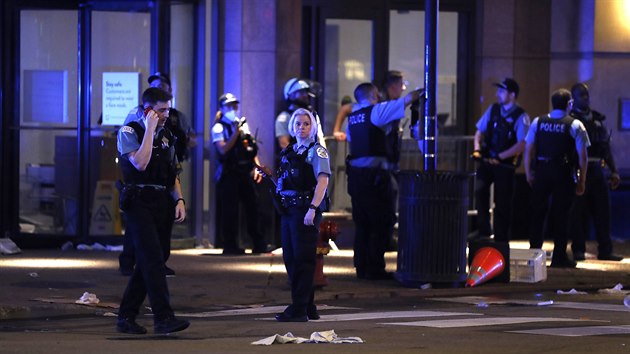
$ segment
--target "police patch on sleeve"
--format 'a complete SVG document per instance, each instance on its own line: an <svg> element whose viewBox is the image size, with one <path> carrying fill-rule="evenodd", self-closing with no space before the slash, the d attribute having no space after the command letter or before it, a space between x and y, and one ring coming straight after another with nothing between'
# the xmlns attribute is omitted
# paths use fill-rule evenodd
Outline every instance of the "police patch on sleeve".
<svg viewBox="0 0 630 354"><path fill-rule="evenodd" d="M330 158L329 157L327 150L324 147L320 146L318 146L316 151L318 156L321 158L326 159Z"/></svg>
<svg viewBox="0 0 630 354"><path fill-rule="evenodd" d="M135 131L132 127L126 125L122 127L121 130L124 133L133 133L131 134L135 133Z"/></svg>

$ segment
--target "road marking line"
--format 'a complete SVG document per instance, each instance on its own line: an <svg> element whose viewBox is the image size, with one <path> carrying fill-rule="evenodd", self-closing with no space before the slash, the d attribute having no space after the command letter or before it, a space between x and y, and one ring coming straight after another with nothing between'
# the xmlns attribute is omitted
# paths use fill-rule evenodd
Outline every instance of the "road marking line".
<svg viewBox="0 0 630 354"><path fill-rule="evenodd" d="M485 303L489 305L514 305L537 306L546 301L534 300L521 300L515 299L499 300L493 297L473 296L462 296L464 297L442 298L434 298L431 300L469 304L476 305L480 303ZM587 310L603 311L626 312L630 312L628 308L623 305L605 304L600 303L578 302L554 301L552 307Z"/></svg>
<svg viewBox="0 0 630 354"><path fill-rule="evenodd" d="M504 318L490 317L483 317L481 318L460 319L444 320L416 321L412 322L382 323L388 325L413 326L425 327L442 328L472 327L479 326L488 326L539 322L576 322L587 321L585 320L575 319L557 318L535 317L508 317Z"/></svg>
<svg viewBox="0 0 630 354"><path fill-rule="evenodd" d="M473 313L453 312L429 311L413 310L415 311L400 311L378 312L356 313L344 314L322 315L320 319L316 322L333 322L346 321L369 320L379 320L397 318L411 318L434 317L457 316L483 316L483 314ZM273 318L259 318L262 320L269 320Z"/></svg>
<svg viewBox="0 0 630 354"><path fill-rule="evenodd" d="M246 308L232 309L228 310L212 311L197 313L176 313L177 316L198 318L221 317L227 316L250 315L254 315L276 313L282 312L287 306L264 306L262 307ZM323 305L318 305L318 310L334 310L341 309L346 310L350 309L352 310L356 310L356 308L346 307L342 307Z"/></svg>
<svg viewBox="0 0 630 354"><path fill-rule="evenodd" d="M595 326L579 327L557 328L538 329L532 330L512 331L508 331L508 333L520 333L524 334L547 335L557 336L574 337L602 335L630 334L630 325L623 325L621 326Z"/></svg>

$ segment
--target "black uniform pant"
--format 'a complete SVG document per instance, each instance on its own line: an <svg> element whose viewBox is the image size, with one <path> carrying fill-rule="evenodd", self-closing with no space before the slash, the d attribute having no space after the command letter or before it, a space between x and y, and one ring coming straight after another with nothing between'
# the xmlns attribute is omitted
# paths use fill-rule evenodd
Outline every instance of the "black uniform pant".
<svg viewBox="0 0 630 354"><path fill-rule="evenodd" d="M119 266L121 270L132 270L136 263L134 244L133 238L128 227L126 229L125 235L123 237L123 249L119 256ZM171 234L170 232L167 234L161 234L160 243L162 248L163 254L164 263L166 263L170 256L171 246Z"/></svg>
<svg viewBox="0 0 630 354"><path fill-rule="evenodd" d="M161 320L174 314L170 306L169 293L165 274L164 253L161 240L170 237L174 220L174 202L169 192L165 191L151 193L144 191L133 200L127 211L127 224L126 231L133 243L134 254L136 261L136 266L127 286L120 304L119 313L120 318L134 318L138 315L140 307L148 293L150 304L155 320Z"/></svg>
<svg viewBox="0 0 630 354"><path fill-rule="evenodd" d="M304 217L308 211L308 207L288 207L286 213L281 216L281 240L283 252L283 258L285 265L291 284L291 290L292 304L289 309L287 314L291 316L302 316L306 314L306 309L308 305L313 305L314 295L313 281L315 272L317 240L321 218L321 213L317 212L313 225L304 225Z"/></svg>
<svg viewBox="0 0 630 354"><path fill-rule="evenodd" d="M602 167L599 163L589 163L586 181L586 187L584 195L575 197L570 213L569 235L572 235L572 251L585 253L585 241L589 232L589 220L592 220L598 245L598 255L603 256L612 254L612 244L610 236L610 215L611 209L608 182L604 175Z"/></svg>
<svg viewBox="0 0 630 354"><path fill-rule="evenodd" d="M258 197L255 182L252 177L250 171L234 170L225 170L216 185L217 199L217 208L220 227L220 231L223 241L223 248L226 250L234 250L239 248L239 209L241 201L245 212L247 231L253 242L253 247L254 251L264 252L266 248L266 243L263 236L259 231L258 218Z"/></svg>
<svg viewBox="0 0 630 354"><path fill-rule="evenodd" d="M538 162L535 171L535 181L532 188L532 223L530 235L530 248L542 248L544 240L544 229L546 221L549 234L553 236L554 240L554 247L552 260L564 261L567 257L566 251L567 241L567 226L569 222L569 211L575 195L575 184L570 168L556 163L550 163Z"/></svg>
<svg viewBox="0 0 630 354"><path fill-rule="evenodd" d="M479 235L482 237L488 237L492 234L492 230L490 222L490 187L494 182L494 240L501 242L509 242L509 231L511 220L512 205L514 178L515 169L509 166L501 165L491 165L487 163L482 163L478 168L476 175L475 199L477 208L477 216Z"/></svg>
<svg viewBox="0 0 630 354"><path fill-rule="evenodd" d="M396 206L398 190L398 186L392 172L381 169L348 167L348 192L351 197L352 215L355 226L354 253L354 264L358 278L378 276L385 273L385 263L384 254L393 233L393 228L396 222Z"/></svg>

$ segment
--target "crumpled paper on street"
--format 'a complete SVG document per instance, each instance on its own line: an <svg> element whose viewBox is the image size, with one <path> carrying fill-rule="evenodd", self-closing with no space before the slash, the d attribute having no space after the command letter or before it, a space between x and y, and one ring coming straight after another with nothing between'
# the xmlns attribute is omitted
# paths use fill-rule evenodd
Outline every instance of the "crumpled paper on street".
<svg viewBox="0 0 630 354"><path fill-rule="evenodd" d="M104 245L100 243L95 243L91 245L85 244L80 244L76 246L77 251L78 250L87 251L107 251L118 252L122 251L123 247L123 245Z"/></svg>
<svg viewBox="0 0 630 354"><path fill-rule="evenodd" d="M586 295L589 293L582 291L578 291L574 288L568 291L558 290L557 289L557 294L566 295Z"/></svg>
<svg viewBox="0 0 630 354"><path fill-rule="evenodd" d="M600 289L599 288L598 293L609 294L623 294L630 293L630 291L625 291L621 289L623 289L623 285L620 283L619 283L612 288L606 289Z"/></svg>
<svg viewBox="0 0 630 354"><path fill-rule="evenodd" d="M295 336L290 332L283 335L275 334L275 335L250 343L253 345L291 344L292 343L298 344L305 343L328 343L337 344L348 343L353 344L365 342L359 337L338 337L334 330L327 330L329 331L314 332L311 334L309 339Z"/></svg>
<svg viewBox="0 0 630 354"><path fill-rule="evenodd" d="M75 301L75 303L80 304L98 304L100 301L96 296L95 294L84 292L84 293L79 299Z"/></svg>

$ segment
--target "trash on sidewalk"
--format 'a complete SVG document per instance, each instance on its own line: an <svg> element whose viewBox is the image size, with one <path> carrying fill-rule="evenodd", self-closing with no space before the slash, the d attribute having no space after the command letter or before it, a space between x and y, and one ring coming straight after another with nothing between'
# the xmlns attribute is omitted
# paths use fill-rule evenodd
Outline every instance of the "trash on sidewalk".
<svg viewBox="0 0 630 354"><path fill-rule="evenodd" d="M625 290L621 290L623 289L623 285L621 283L617 283L613 288L605 289L600 289L599 288L598 293L609 294L625 294L630 292L630 291Z"/></svg>
<svg viewBox="0 0 630 354"><path fill-rule="evenodd" d="M337 344L348 343L353 344L365 342L359 337L338 337L334 330L327 330L329 331L314 332L311 334L309 339L295 336L290 332L283 335L275 334L275 335L250 343L253 345L291 344L292 343L298 344L303 343L328 343Z"/></svg>
<svg viewBox="0 0 630 354"><path fill-rule="evenodd" d="M106 248L105 246L99 243L95 243L91 245L84 244L80 244L76 246L76 249L79 250L105 250Z"/></svg>
<svg viewBox="0 0 630 354"><path fill-rule="evenodd" d="M4 238L0 238L0 253L9 255L22 253L21 252L21 250L10 238L6 237Z"/></svg>
<svg viewBox="0 0 630 354"><path fill-rule="evenodd" d="M574 288L572 288L572 289L568 291L559 290L558 289L556 293L560 295L586 295L589 293L582 291L578 291Z"/></svg>
<svg viewBox="0 0 630 354"><path fill-rule="evenodd" d="M76 250L98 251L104 251L121 252L123 249L123 245L104 245L100 243L95 243L91 245L83 244L76 245Z"/></svg>
<svg viewBox="0 0 630 354"><path fill-rule="evenodd" d="M61 246L61 250L63 250L64 251L73 249L74 247L73 243L70 241L68 241Z"/></svg>
<svg viewBox="0 0 630 354"><path fill-rule="evenodd" d="M49 297L47 298L34 298L29 300L53 304L71 304L82 305L92 307L104 308L113 309L119 309L119 303L107 302L99 301L99 303L80 302L77 300L72 299L63 297Z"/></svg>
<svg viewBox="0 0 630 354"><path fill-rule="evenodd" d="M97 295L88 292L84 292L84 293L79 299L75 301L75 303L82 304L97 304L101 301L95 296Z"/></svg>
<svg viewBox="0 0 630 354"><path fill-rule="evenodd" d="M36 272L32 272L28 274L30 275L28 276L35 278L39 277L39 274Z"/></svg>

